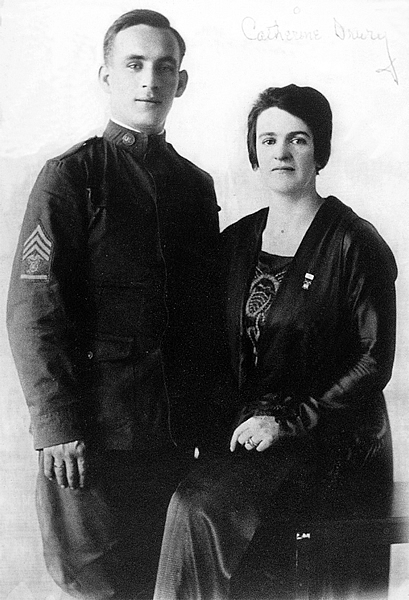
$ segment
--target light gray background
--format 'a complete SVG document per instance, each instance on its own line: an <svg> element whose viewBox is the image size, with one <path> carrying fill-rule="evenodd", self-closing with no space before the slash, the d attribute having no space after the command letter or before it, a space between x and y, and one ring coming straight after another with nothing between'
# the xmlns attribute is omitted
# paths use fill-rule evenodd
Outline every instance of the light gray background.
<svg viewBox="0 0 409 600"><path fill-rule="evenodd" d="M393 378L386 391L393 432L395 459L395 480L409 480L409 422L407 370L409 343L408 300L409 292L409 195L408 152L409 130L409 0L152 0L148 2L121 0L0 0L0 280L0 372L1 378L0 435L0 600L61 600L65 598L44 571L33 503L37 459L28 432L28 415L8 348L4 323L6 294L12 258L27 198L38 171L47 158L96 133L101 133L107 120L107 98L99 88L96 75L101 59L100 47L105 30L122 12L142 6L163 12L186 39L188 50L184 65L191 77L184 96L176 100L167 125L167 136L177 150L210 172L215 180L221 212L222 227L267 204L257 176L251 170L245 151L245 123L249 108L256 95L265 87L292 83L315 86L327 96L334 111L334 140L331 161L318 178L318 191L323 195L334 194L376 225L394 251L400 270L398 285L398 347ZM409 574L407 546L392 548L391 599L409 599Z"/></svg>

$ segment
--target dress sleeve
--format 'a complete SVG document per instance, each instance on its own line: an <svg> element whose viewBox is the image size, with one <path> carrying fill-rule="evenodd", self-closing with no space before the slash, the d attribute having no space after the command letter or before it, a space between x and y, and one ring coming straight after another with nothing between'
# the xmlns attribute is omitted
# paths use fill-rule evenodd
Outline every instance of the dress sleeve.
<svg viewBox="0 0 409 600"><path fill-rule="evenodd" d="M30 414L34 444L37 449L82 438L84 434L84 403L77 379L78 362L76 358L75 320L81 311L81 287L85 270L82 261L82 251L85 241L85 221L79 209L81 197L80 172L70 172L64 161L56 159L47 162L37 179L29 199L14 260L8 297L7 322L10 344Z"/></svg>
<svg viewBox="0 0 409 600"><path fill-rule="evenodd" d="M362 220L358 220L354 228L345 236L343 250L342 292L344 296L345 320L344 326L350 330L351 347L350 352L351 358L349 366L322 396L318 399L320 406L330 409L347 408L356 405L366 395L376 391L382 391L391 377L395 350L396 324L396 310L395 281L397 274L396 264L391 251L372 225Z"/></svg>

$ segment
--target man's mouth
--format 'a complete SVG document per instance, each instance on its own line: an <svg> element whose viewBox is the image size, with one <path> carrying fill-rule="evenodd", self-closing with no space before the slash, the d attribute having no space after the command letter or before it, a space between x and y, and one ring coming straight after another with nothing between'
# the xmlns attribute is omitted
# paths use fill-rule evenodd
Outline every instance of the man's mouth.
<svg viewBox="0 0 409 600"><path fill-rule="evenodd" d="M152 99L136 98L135 101L138 102L142 102L150 104L161 104L161 102L160 100Z"/></svg>

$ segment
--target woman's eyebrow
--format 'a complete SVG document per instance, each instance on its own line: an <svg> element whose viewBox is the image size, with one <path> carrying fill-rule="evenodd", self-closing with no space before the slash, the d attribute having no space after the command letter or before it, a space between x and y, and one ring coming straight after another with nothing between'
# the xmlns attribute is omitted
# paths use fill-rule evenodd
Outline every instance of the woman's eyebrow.
<svg viewBox="0 0 409 600"><path fill-rule="evenodd" d="M303 130L296 130L298 131L293 131L286 134L286 137L298 135L304 135L310 138L311 138L311 136L307 131ZM275 136L279 135L277 133L272 131L267 131L269 132L263 132L258 135L259 138L265 136Z"/></svg>

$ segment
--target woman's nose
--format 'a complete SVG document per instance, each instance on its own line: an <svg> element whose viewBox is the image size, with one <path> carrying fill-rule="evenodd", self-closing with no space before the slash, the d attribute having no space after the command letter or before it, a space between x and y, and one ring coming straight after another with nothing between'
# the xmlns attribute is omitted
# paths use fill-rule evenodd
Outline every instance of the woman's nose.
<svg viewBox="0 0 409 600"><path fill-rule="evenodd" d="M283 142L277 142L274 146L274 155L275 159L280 160L285 160L289 155L289 150L287 144Z"/></svg>

